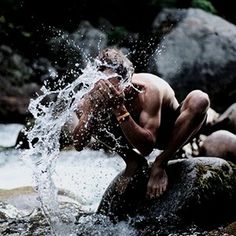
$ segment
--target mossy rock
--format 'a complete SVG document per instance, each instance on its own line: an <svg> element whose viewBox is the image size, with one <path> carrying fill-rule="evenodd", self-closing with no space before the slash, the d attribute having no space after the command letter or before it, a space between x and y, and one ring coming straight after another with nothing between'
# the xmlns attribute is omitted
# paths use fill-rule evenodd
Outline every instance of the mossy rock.
<svg viewBox="0 0 236 236"><path fill-rule="evenodd" d="M144 167L138 171L136 175L132 178L125 191L122 193L117 192L117 184L120 180L122 173L118 176L108 188L101 202L97 212L108 215L115 220L123 220L132 217L134 223L138 229L147 232L149 228L154 232L164 233L160 229L161 226L163 230L166 226L174 228L184 224L189 225L193 223L201 227L210 228L231 221L236 218L236 165L219 158L215 158L199 157L200 158L182 159L169 162L167 169L169 180L168 190L159 199L150 200L146 198L146 189L150 168Z"/></svg>

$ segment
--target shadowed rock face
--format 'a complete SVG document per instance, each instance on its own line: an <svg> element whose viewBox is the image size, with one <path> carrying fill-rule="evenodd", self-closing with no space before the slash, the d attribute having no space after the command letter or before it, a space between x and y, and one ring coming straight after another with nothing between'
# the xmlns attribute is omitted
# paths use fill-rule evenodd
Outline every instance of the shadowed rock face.
<svg viewBox="0 0 236 236"><path fill-rule="evenodd" d="M234 103L225 110L212 124L209 128L209 134L211 131L211 133L218 130L227 130L235 134L236 134L236 103Z"/></svg>
<svg viewBox="0 0 236 236"><path fill-rule="evenodd" d="M156 51L150 63L153 72L157 73L171 84L176 92L177 96L182 100L188 92L194 89L200 89L208 93L212 101L212 107L221 112L235 101L235 94L236 42L236 26L217 16L205 12L199 9L164 9L157 17L153 25L153 31L158 31L162 24L166 24L166 28L173 29L164 36Z"/></svg>
<svg viewBox="0 0 236 236"><path fill-rule="evenodd" d="M167 191L160 199L150 200L146 199L145 196L149 170L146 166L134 176L124 193L119 193L116 188L119 181L120 176L118 176L107 190L101 202L98 212L108 215L115 220L121 220L132 216L138 229L146 232L148 229L152 229L152 232L162 232L168 227L176 228L180 225L187 224L194 222L204 227L212 225L216 225L227 221L236 218L235 210L236 188L236 169L235 165L227 162L219 158L211 158L201 157L199 158L187 159L183 160L171 161L168 166L169 186Z"/></svg>

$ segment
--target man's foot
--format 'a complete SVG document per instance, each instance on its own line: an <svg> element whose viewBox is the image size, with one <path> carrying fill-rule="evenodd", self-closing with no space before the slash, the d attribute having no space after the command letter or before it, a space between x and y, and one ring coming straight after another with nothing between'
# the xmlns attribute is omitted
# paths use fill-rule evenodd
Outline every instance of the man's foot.
<svg viewBox="0 0 236 236"><path fill-rule="evenodd" d="M168 177L165 170L162 166L157 166L153 165L147 187L147 197L151 199L153 198L157 198L159 197L166 191L168 182Z"/></svg>

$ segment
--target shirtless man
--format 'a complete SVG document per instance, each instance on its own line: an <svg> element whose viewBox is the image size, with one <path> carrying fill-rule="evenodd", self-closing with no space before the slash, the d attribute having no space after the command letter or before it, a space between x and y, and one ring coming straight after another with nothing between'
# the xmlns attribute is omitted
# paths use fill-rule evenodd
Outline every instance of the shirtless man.
<svg viewBox="0 0 236 236"><path fill-rule="evenodd" d="M89 142L92 136L114 149L123 159L127 165L123 176L131 177L139 165L145 161L144 157L149 155L155 147L162 150L161 154L157 156L152 166L150 176L147 187L147 196L151 198L159 197L167 188L168 178L165 169L167 163L175 154L201 127L206 117L206 113L209 107L209 99L207 94L199 90L191 91L180 105L175 96L174 92L167 82L160 78L152 74L144 73L133 74L133 67L131 62L117 49L108 48L102 51L98 57L99 64L98 69L107 75L109 79L99 80L94 87L83 99L79 106L77 114L79 118L79 122L74 130L74 146L79 151L83 149ZM120 86L127 80L131 83L125 87ZM111 138L112 135L117 138Z"/></svg>

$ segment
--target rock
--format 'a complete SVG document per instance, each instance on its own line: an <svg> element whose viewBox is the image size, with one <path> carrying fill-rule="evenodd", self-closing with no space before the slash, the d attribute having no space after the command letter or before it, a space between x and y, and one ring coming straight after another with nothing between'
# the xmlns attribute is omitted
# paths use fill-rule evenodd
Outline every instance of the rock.
<svg viewBox="0 0 236 236"><path fill-rule="evenodd" d="M213 230L208 233L209 236L219 236L226 235L224 236L231 235L236 235L236 222L232 222L232 223L222 228L222 227L219 229Z"/></svg>
<svg viewBox="0 0 236 236"><path fill-rule="evenodd" d="M52 49L51 52L55 57L55 59L60 65L68 70L72 69L76 70L76 66L80 69L84 68L90 59L95 57L98 55L99 51L105 48L107 44L107 36L103 32L98 29L94 28L88 21L82 21L79 26L77 30L72 33L60 31L57 36L52 38L49 43L49 47Z"/></svg>
<svg viewBox="0 0 236 236"><path fill-rule="evenodd" d="M21 55L17 53L11 48L6 45L0 45L0 122L7 123L25 123L25 119L31 116L30 112L28 110L28 106L31 98L35 97L37 92L40 92L40 88L44 80L53 77L49 71L53 69L49 62L46 58L42 58L36 59L32 62L28 59Z"/></svg>
<svg viewBox="0 0 236 236"><path fill-rule="evenodd" d="M157 17L153 24L153 30L158 32L159 28L165 24L165 28L168 28L167 32L150 61L151 72L157 73L171 84L180 100L184 99L187 93L194 89L201 89L209 94L213 108L221 112L236 100L236 95L235 91L236 83L236 26L217 16L203 11L199 9L164 9Z"/></svg>
<svg viewBox="0 0 236 236"><path fill-rule="evenodd" d="M210 157L220 157L233 162L236 163L236 135L228 131L224 130L220 130L215 132L214 132L208 136L206 138L202 143L199 150L199 155L202 155Z"/></svg>
<svg viewBox="0 0 236 236"><path fill-rule="evenodd" d="M53 219L46 219L45 215L42 210L38 195L34 188L30 186L21 187L7 190L3 189L0 189L0 235L33 235L37 236L44 235L50 235L52 223ZM60 210L57 209L60 214L59 218L60 218L61 235L71 235L68 230L75 229L75 224L76 218L83 214L78 203L74 198L75 196L65 189L59 189L58 194L59 208ZM51 221L51 225L49 225L49 221Z"/></svg>
<svg viewBox="0 0 236 236"><path fill-rule="evenodd" d="M2 202L0 202L0 221L3 220L5 220L11 218L17 218L21 217L21 215L19 211L13 206L9 204Z"/></svg>
<svg viewBox="0 0 236 236"><path fill-rule="evenodd" d="M117 176L107 189L98 208L97 212L105 215L109 215L112 219L119 220L123 220L128 215L133 216L137 214L137 207L142 206L145 201L146 189L147 182L148 180L148 176L149 170L147 166L142 167L144 168L139 169L132 179L130 183L126 182L126 178L122 176L122 173ZM122 185L128 183L126 190L123 193L122 189Z"/></svg>
<svg viewBox="0 0 236 236"><path fill-rule="evenodd" d="M209 128L210 131L213 132L221 129L230 131L231 132L235 134L236 134L236 103L234 103L223 112L212 124Z"/></svg>
<svg viewBox="0 0 236 236"><path fill-rule="evenodd" d="M151 200L146 199L145 196L149 169L146 167L138 172L132 179L124 193L117 192L117 186L119 182L120 174L108 188L104 195L97 212L108 215L115 220L121 220L133 217L134 225L142 232L147 232L143 235L154 235L163 233L171 229L175 232L178 226L182 226L193 222L202 227L218 224L232 219L236 217L235 211L236 187L236 166L219 158L214 158L198 157L200 158L184 159L169 162L167 170L169 179L169 184L168 189L164 195L157 199Z"/></svg>
<svg viewBox="0 0 236 236"><path fill-rule="evenodd" d="M50 235L52 232L48 221L40 208L34 209L31 213L27 215L23 214L15 208L10 204L0 202L0 235L33 235L37 236L46 235ZM72 229L75 227L73 223L68 221L68 219L74 218L80 214L81 214L77 204L69 202L71 203L60 203L61 215L61 235L72 235L66 230L69 225ZM6 217L1 219L3 212L6 208L7 213ZM9 215L13 208L14 214Z"/></svg>

